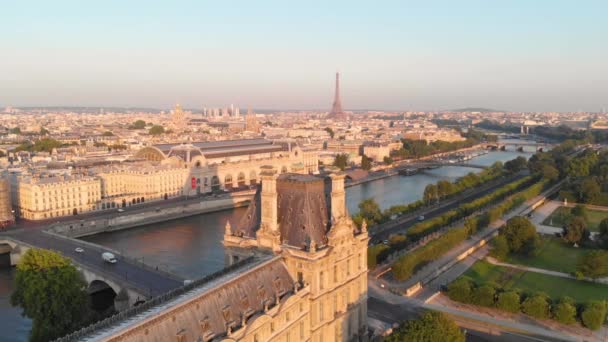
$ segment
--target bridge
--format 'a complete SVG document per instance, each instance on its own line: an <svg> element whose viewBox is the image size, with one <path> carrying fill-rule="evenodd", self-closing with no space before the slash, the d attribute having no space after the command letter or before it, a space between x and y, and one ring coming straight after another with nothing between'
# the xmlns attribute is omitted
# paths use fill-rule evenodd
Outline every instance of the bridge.
<svg viewBox="0 0 608 342"><path fill-rule="evenodd" d="M115 293L114 304L117 310L128 308L140 302L167 292L183 285L184 281L176 276L149 266L131 259L126 258L112 250L80 240L69 238L46 232L41 229L34 228L10 231L0 234L0 247L5 254L9 253L11 265L15 265L26 251L31 248L42 248L59 252L66 257L70 258L81 273L89 286L87 290L90 295L103 291L111 290ZM112 252L118 260L114 265L103 260L101 256L102 252ZM80 253L74 250L79 247L85 251Z"/></svg>
<svg viewBox="0 0 608 342"><path fill-rule="evenodd" d="M480 169L487 169L489 166L479 164L464 162L453 162L437 160L429 160L431 161L420 162L407 164L397 168L398 173L402 175L412 175L417 173L422 170L426 170L433 169L445 166L453 166L466 167Z"/></svg>

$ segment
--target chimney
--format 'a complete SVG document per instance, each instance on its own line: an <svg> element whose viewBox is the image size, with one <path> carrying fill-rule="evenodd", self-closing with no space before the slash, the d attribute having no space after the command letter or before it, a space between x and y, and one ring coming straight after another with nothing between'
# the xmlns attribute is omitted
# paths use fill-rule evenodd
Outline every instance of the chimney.
<svg viewBox="0 0 608 342"><path fill-rule="evenodd" d="M344 181L345 183L345 174L341 172L339 173L333 173L330 175L331 181L331 217L332 221L336 221L342 218L346 215L345 196Z"/></svg>
<svg viewBox="0 0 608 342"><path fill-rule="evenodd" d="M278 230L278 214L277 210L278 202L278 196L276 188L276 181L278 177L277 170L271 166L262 166L261 176L260 176L262 184L261 201L261 226L266 228L273 232Z"/></svg>

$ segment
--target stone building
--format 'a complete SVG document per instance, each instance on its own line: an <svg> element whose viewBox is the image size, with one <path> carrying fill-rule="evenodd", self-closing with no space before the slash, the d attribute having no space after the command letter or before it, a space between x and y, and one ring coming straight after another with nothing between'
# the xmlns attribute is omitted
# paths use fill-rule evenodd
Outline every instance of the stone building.
<svg viewBox="0 0 608 342"><path fill-rule="evenodd" d="M37 220L72 215L97 209L97 206L101 197L101 191L99 179L90 176L50 175L45 176L33 175L23 175L15 179L14 189L15 197L14 205L18 216L26 219Z"/></svg>
<svg viewBox="0 0 608 342"><path fill-rule="evenodd" d="M289 142L275 142L264 139L244 139L240 140L212 141L208 142L194 142L190 144L165 144L155 145L143 148L137 153L136 157L177 166L189 170L188 181L184 188L184 195L192 195L221 190L231 190L237 188L243 188L258 184L262 165L271 165L281 172L318 173L318 160L315 151L304 151L297 144Z"/></svg>
<svg viewBox="0 0 608 342"><path fill-rule="evenodd" d="M12 212L10 185L8 178L0 174L0 228L3 228L14 223L14 216Z"/></svg>
<svg viewBox="0 0 608 342"><path fill-rule="evenodd" d="M272 167L264 167L260 176L262 185L241 221L234 225L226 224L224 239L229 267L224 271L185 287L180 294L132 313L127 312L105 324L93 326L76 333L72 339L87 341L187 342L196 341L242 341L251 342L274 341L290 342L301 341L365 341L367 334L367 254L368 234L365 225L359 230L348 215L345 203L344 174L337 174L326 178L292 173L280 174Z"/></svg>

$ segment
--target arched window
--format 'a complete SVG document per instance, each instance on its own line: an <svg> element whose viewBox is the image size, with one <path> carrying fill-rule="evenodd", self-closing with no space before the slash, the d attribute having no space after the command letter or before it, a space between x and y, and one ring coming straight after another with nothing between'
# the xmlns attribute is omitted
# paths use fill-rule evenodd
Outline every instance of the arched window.
<svg viewBox="0 0 608 342"><path fill-rule="evenodd" d="M211 180L211 185L212 191L216 191L220 189L220 182L218 177L217 176L213 176Z"/></svg>
<svg viewBox="0 0 608 342"><path fill-rule="evenodd" d="M283 166L281 170L281 173L287 173L287 171L288 171L286 166Z"/></svg>
<svg viewBox="0 0 608 342"><path fill-rule="evenodd" d="M251 170L253 171L250 171L250 177L249 175L250 184L252 185L256 185L257 183L257 174L255 170Z"/></svg>
<svg viewBox="0 0 608 342"><path fill-rule="evenodd" d="M225 177L224 182L224 187L228 189L232 188L233 184L233 179L231 174L227 174Z"/></svg>
<svg viewBox="0 0 608 342"><path fill-rule="evenodd" d="M237 179L238 187L242 187L245 186L245 174L242 172L240 172L237 177Z"/></svg>

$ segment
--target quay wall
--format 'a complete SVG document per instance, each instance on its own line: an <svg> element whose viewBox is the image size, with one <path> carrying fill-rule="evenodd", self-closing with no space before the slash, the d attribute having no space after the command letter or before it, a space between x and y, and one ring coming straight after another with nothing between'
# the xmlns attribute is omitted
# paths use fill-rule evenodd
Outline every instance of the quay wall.
<svg viewBox="0 0 608 342"><path fill-rule="evenodd" d="M168 221L196 215L240 207L247 206L251 200L255 190L249 192L241 192L236 195L223 198L211 199L203 199L199 201L186 203L178 203L168 206L151 207L131 213L127 211L123 213L101 217L88 218L80 220L69 221L52 224L47 230L48 232L61 235L72 238L77 238L107 232L122 230L144 225Z"/></svg>

